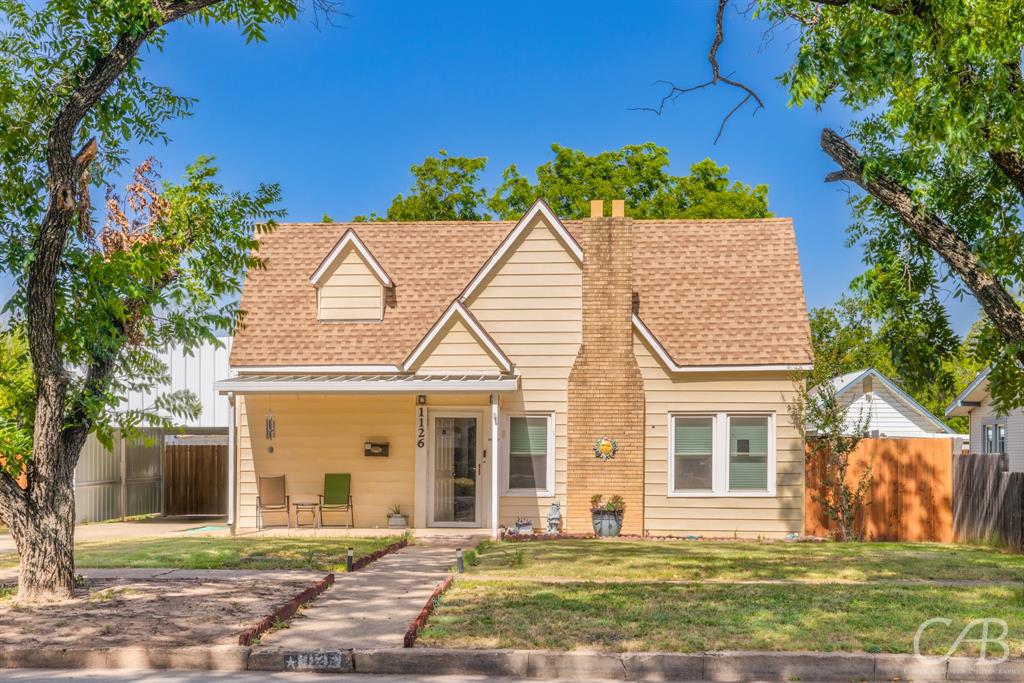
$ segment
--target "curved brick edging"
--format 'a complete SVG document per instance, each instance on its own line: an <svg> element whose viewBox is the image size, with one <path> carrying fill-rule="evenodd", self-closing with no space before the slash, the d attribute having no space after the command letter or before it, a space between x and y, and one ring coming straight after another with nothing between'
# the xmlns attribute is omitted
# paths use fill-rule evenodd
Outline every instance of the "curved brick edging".
<svg viewBox="0 0 1024 683"><path fill-rule="evenodd" d="M286 620L293 616L300 606L318 596L335 582L335 575L331 573L284 604L276 608L256 624L240 633L238 639L239 645L246 646L250 645L278 622ZM386 555L393 553L409 545L409 538L402 538L401 540L360 558L353 563L353 571L357 571Z"/></svg>
<svg viewBox="0 0 1024 683"><path fill-rule="evenodd" d="M404 635L403 648L412 648L417 638L419 630L425 626L430 616L436 605L437 600L450 588L454 581L454 576L450 575L440 582L435 588L418 615L411 621L407 630Z"/></svg>
<svg viewBox="0 0 1024 683"><path fill-rule="evenodd" d="M404 538L399 541L360 558L353 563L353 571L357 571L386 555L390 554L408 546L409 542L409 538Z"/></svg>
<svg viewBox="0 0 1024 683"><path fill-rule="evenodd" d="M300 606L316 597L333 584L335 580L335 575L330 573L283 604L277 607L255 625L244 630L238 637L238 645L243 646L248 646L270 629L275 623L286 620L293 616Z"/></svg>

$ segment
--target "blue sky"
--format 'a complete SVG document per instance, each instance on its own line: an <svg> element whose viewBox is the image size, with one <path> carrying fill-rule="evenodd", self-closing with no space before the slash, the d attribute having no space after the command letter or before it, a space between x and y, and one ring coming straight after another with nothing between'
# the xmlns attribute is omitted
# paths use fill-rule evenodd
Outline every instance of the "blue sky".
<svg viewBox="0 0 1024 683"><path fill-rule="evenodd" d="M553 142L594 153L648 140L670 148L675 173L708 156L730 167L735 180L768 184L771 211L794 219L809 306L830 305L862 269L860 251L843 246L849 215L844 188L821 181L833 167L816 143L822 126L842 128L850 117L838 104L821 110L788 108L786 94L773 78L792 60L795 34L782 32L765 44L763 23L728 12L726 42L720 54L723 70L757 88L767 107L753 115L748 107L734 115L717 146L713 141L723 115L737 102L738 92L726 88L685 95L661 117L629 108L654 104L662 91L650 83L665 78L685 85L705 80L714 9L711 0L664 2L409 2L346 0L339 27L314 27L309 16L271 29L266 44L248 45L233 27L178 26L171 29L164 51L145 50L145 70L154 80L199 100L192 118L170 124L171 145L135 150L134 157L157 156L166 177L176 177L198 154L214 154L228 188L251 189L263 180L280 182L289 220L318 220L326 212L338 220L387 207L392 196L410 186L409 166L442 148L455 155L489 156L485 180L492 187L510 162L529 172L550 158ZM974 304L950 302L955 326L962 333L977 316Z"/></svg>

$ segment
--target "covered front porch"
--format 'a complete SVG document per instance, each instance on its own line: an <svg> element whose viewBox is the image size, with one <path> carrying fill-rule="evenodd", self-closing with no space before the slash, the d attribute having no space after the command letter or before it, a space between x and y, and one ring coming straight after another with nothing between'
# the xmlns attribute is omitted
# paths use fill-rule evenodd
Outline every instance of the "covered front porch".
<svg viewBox="0 0 1024 683"><path fill-rule="evenodd" d="M320 509L324 533L335 533L334 527L351 524L355 530L336 533L388 533L388 515L397 507L408 517L409 528L429 534L455 530L496 535L498 528L498 460L502 395L517 392L519 377L501 374L371 375L247 375L219 382L218 389L231 397L233 420L229 435L231 515L229 521L236 534L313 524L313 512L300 504L320 502L326 474L350 474L352 511ZM288 508L271 510L259 505L259 478L283 477Z"/></svg>

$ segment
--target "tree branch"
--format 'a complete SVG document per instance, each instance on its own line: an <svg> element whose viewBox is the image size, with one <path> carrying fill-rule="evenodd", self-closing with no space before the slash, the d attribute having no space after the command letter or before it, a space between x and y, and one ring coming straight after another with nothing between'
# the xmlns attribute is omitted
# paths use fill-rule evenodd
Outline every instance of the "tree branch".
<svg viewBox="0 0 1024 683"><path fill-rule="evenodd" d="M679 87L670 81L660 80L654 83L669 85L669 91L662 98L657 107L637 107L631 109L638 111L648 111L660 116L664 111L666 105L676 100L682 95L722 83L738 89L744 93L742 99L726 114L721 123L714 142L718 142L722 135L726 124L733 115L751 100L755 102L754 112L764 108L764 103L756 92L747 85L728 76L722 76L718 58L718 52L724 40L724 11L730 0L718 0L718 4L715 22L715 35L708 56L708 61L711 67L712 75L708 81L690 87Z"/></svg>
<svg viewBox="0 0 1024 683"><path fill-rule="evenodd" d="M864 158L856 149L831 129L825 128L821 135L821 147L842 169L828 175L826 181L849 180L854 182L895 213L912 232L939 255L970 289L1002 337L1011 345L1024 346L1024 313L1001 282L987 272L967 243L955 230L939 217L915 204L910 190L893 179L883 176L863 177ZM1018 360L1024 363L1024 349L1017 352Z"/></svg>
<svg viewBox="0 0 1024 683"><path fill-rule="evenodd" d="M989 157L995 165L1011 182L1015 187L1020 195L1024 198L1024 160L1014 148L1009 150L989 152Z"/></svg>

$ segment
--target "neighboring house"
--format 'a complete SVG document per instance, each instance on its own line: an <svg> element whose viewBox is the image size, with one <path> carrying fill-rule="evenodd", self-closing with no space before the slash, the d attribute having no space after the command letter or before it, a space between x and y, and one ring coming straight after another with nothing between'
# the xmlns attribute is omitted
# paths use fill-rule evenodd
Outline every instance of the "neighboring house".
<svg viewBox="0 0 1024 683"><path fill-rule="evenodd" d="M867 432L871 437L888 438L951 438L959 436L941 420L925 408L888 378L873 368L843 374L831 380L837 398L847 409L847 425L852 428L867 419Z"/></svg>
<svg viewBox="0 0 1024 683"><path fill-rule="evenodd" d="M1000 415L992 401L989 391L989 378L990 369L986 368L958 395L946 410L946 416L968 416L970 421L970 435L971 451L978 453L997 453L1006 455L1010 472L1024 472L1024 409L1016 409L1005 415Z"/></svg>
<svg viewBox="0 0 1024 683"><path fill-rule="evenodd" d="M400 504L414 527L466 527L496 530L526 516L542 529L552 503L559 502L566 532L590 531L590 496L620 494L626 501L624 534L781 536L803 530L804 446L786 408L793 391L791 371L811 364L808 321L792 222L782 218L742 220L635 220L623 217L623 202L612 202L612 218L603 218L603 201L593 206L594 219L562 221L540 200L519 221L285 224L258 239L267 268L250 271L241 300L246 322L235 336L230 365L236 376L216 385L233 403L233 520L236 530L256 527L258 476L285 475L291 501L316 501L326 473L351 473L356 527L384 527L389 506ZM595 456L602 438L616 441L608 460Z"/></svg>
<svg viewBox="0 0 1024 683"><path fill-rule="evenodd" d="M227 399L215 392L214 381L229 377L228 359L232 338L219 338L221 345L205 344L187 355L180 346L161 352L158 357L168 366L170 382L147 392L131 392L122 405L122 409L152 408L157 396L173 391L188 390L195 394L201 405L200 415L190 420L178 420L175 430L148 429L145 439L115 439L113 451L105 449L93 433L87 440L75 469L76 518L79 522L108 520L128 516L166 512L168 508L165 496L170 475L165 469L165 444L185 443L198 444L226 444L230 411Z"/></svg>

